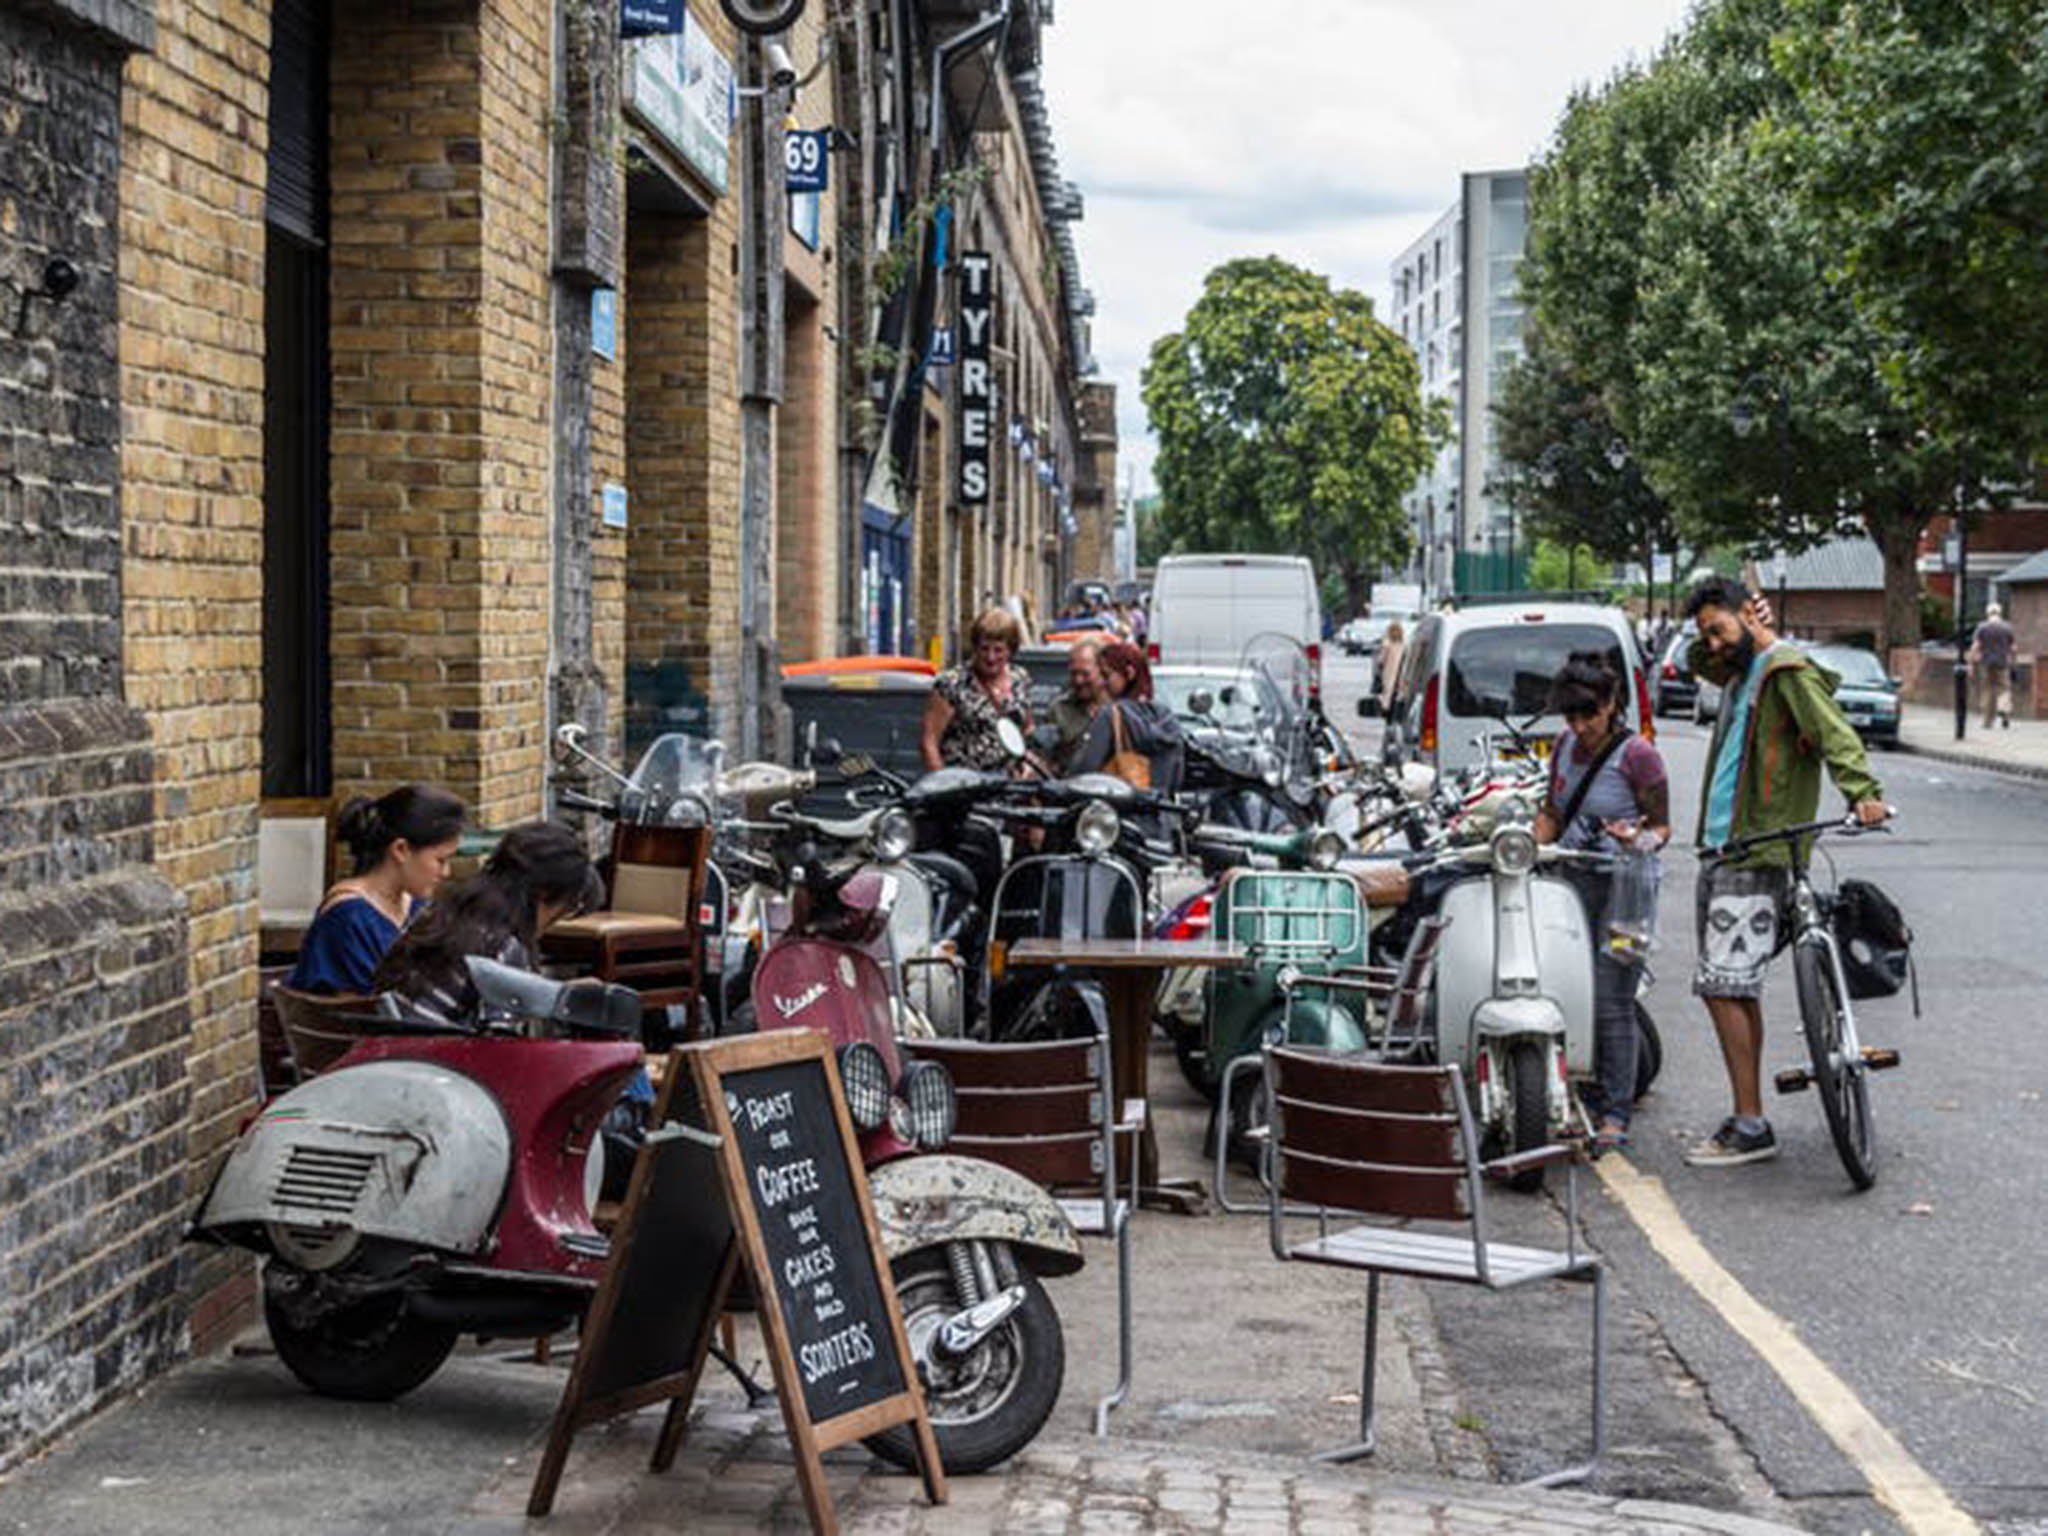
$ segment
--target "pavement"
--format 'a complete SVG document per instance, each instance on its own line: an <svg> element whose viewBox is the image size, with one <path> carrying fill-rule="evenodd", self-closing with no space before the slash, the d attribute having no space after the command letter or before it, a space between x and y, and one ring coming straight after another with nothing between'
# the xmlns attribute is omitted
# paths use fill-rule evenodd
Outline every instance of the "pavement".
<svg viewBox="0 0 2048 1536"><path fill-rule="evenodd" d="M661 1419L658 1407L586 1430L576 1440L552 1515L531 1521L523 1513L547 1426L563 1381L562 1367L507 1353L461 1355L408 1400L387 1406L329 1402L300 1391L278 1364L256 1348L186 1364L100 1416L0 1482L0 1532L8 1536L214 1536L221 1528L453 1536L639 1536L684 1529L703 1536L808 1528L779 1414L748 1409L735 1384L708 1382L675 1466L658 1475L647 1468ZM1745 1516L1633 1498L1507 1488L1156 1441L1054 1435L990 1475L952 1479L945 1507L926 1506L917 1480L883 1467L854 1446L827 1455L827 1478L846 1533L1085 1536L1126 1531L1469 1536L1571 1531L1589 1536L1771 1536L1791 1529Z"/></svg>
<svg viewBox="0 0 2048 1536"><path fill-rule="evenodd" d="M1974 710L1967 722L1964 740L1955 740L1953 710L1909 703L1902 708L1900 742L1902 750L1946 762L2038 778L2048 779L2048 720L2014 719L2010 726L1985 728Z"/></svg>

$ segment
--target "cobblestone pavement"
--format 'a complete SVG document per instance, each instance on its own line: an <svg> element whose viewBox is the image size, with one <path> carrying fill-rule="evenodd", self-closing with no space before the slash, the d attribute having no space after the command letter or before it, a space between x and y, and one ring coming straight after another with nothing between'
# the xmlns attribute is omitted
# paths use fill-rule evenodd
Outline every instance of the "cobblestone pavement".
<svg viewBox="0 0 2048 1536"><path fill-rule="evenodd" d="M1228 1533L1232 1536L1466 1536L1566 1532L1597 1536L1771 1536L1791 1528L1741 1516L1670 1504L1387 1476L1362 1463L1325 1468L1297 1460L1139 1442L1044 1441L995 1474L953 1480L945 1507L927 1507L915 1478L880 1470L857 1448L828 1456L828 1472L844 1532L894 1536L1114 1536L1118 1533ZM674 1469L662 1475L645 1470L654 1427L646 1417L584 1435L547 1528L549 1536L644 1536L674 1530L676 1511L687 1510L692 1533L807 1531L786 1439L769 1416L713 1410L700 1416ZM533 1468L524 1457L450 1530L451 1536L493 1536L527 1527L521 1516Z"/></svg>

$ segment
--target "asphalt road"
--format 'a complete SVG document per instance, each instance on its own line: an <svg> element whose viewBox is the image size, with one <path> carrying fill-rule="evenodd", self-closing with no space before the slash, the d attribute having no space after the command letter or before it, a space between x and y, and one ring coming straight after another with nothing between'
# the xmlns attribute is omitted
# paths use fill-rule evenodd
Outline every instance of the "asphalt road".
<svg viewBox="0 0 2048 1536"><path fill-rule="evenodd" d="M2042 1040L2048 973L2038 885L2048 865L2048 786L1890 753L1874 763L1900 818L1892 834L1836 843L1839 870L1874 878L1897 899L1914 927L1924 1016L1915 1020L1908 996L1859 1006L1864 1041L1899 1047L1903 1066L1872 1079L1881 1168L1873 1190L1854 1194L1836 1158L1815 1098L1772 1096L1769 1072L1803 1060L1789 963L1774 966L1766 994L1766 1095L1783 1151L1776 1162L1714 1172L1685 1166L1681 1151L1728 1112L1725 1074L1703 1010L1690 993L1695 858L1690 850L1707 734L1685 722L1658 723L1672 779L1676 843L1666 857L1653 1009L1666 1043L1663 1079L1639 1112L1629 1165L1664 1185L1691 1231L1751 1296L1786 1322L1956 1504L2002 1536L2048 1532L2048 1238L2038 1205L2048 1147L2048 1044ZM1587 1227L1613 1266L1623 1300L1623 1346L1671 1355L1676 1396L1694 1382L1802 1524L1827 1533L1900 1530L1853 1465L1751 1345L1670 1268L1619 1203L1582 1183ZM1484 1298L1453 1297L1436 1305L1449 1356L1469 1406L1490 1425L1506 1468L1568 1453L1583 1420L1582 1383L1555 1342L1584 1340L1584 1305L1531 1296L1540 1347L1527 1347L1477 1315ZM1620 1461L1645 1468L1687 1450L1620 1413ZM1331 712L1349 723L1364 664L1339 660L1330 667Z"/></svg>

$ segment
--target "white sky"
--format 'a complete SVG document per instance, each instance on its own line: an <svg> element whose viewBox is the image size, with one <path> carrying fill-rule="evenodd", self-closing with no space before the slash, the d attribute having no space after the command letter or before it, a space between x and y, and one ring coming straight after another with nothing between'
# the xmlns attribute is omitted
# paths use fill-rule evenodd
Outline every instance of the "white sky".
<svg viewBox="0 0 2048 1536"><path fill-rule="evenodd" d="M1541 151L1573 86L1601 81L1629 56L1646 57L1683 19L1689 0L1061 0L1045 38L1043 75L1062 175L1083 188L1087 215L1076 231L1084 282L1099 299L1093 336L1102 375L1119 386L1120 479L1134 469L1140 494L1149 488L1153 451L1137 389L1152 340L1179 328L1209 269L1235 256L1275 254L1371 295L1383 319L1388 313L1387 272L1395 257L1457 199L1460 172L1522 165Z"/></svg>

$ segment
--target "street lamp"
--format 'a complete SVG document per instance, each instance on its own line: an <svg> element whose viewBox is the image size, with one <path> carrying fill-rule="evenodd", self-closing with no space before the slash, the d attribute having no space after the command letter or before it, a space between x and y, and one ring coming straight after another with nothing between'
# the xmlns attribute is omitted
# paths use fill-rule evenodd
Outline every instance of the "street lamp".
<svg viewBox="0 0 2048 1536"><path fill-rule="evenodd" d="M1961 741L1965 738L1968 709L1969 664L1967 654L1967 528L1965 514L1966 477L1959 463L1954 524L1948 542L1954 585L1955 644L1956 650L1953 667L1955 722L1954 740Z"/></svg>

